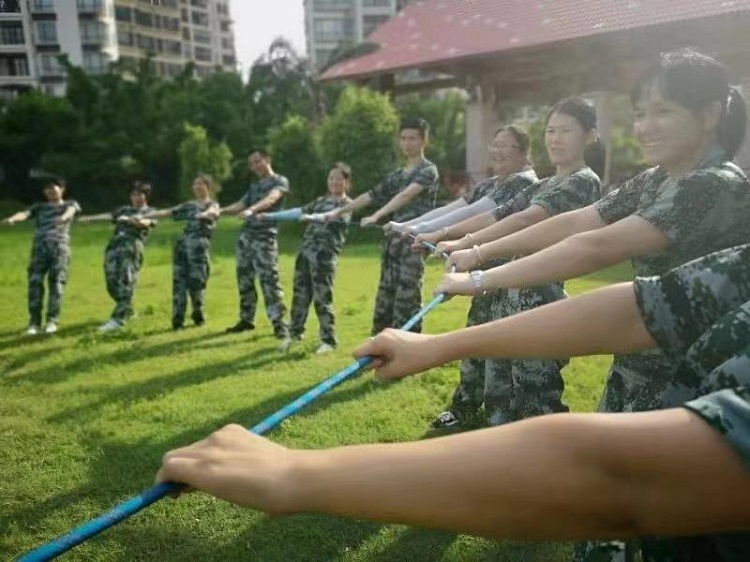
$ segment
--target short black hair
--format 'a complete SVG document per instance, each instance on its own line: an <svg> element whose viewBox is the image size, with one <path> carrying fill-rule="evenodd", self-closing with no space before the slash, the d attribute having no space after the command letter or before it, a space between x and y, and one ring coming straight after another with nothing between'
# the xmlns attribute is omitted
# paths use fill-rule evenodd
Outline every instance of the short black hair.
<svg viewBox="0 0 750 562"><path fill-rule="evenodd" d="M42 188L42 191L45 191L50 188L55 187L59 187L63 190L67 189L66 188L66 183L64 179L59 178L50 179L45 181Z"/></svg>
<svg viewBox="0 0 750 562"><path fill-rule="evenodd" d="M430 129L429 123L425 120L421 118L415 117L406 117L401 120L399 128L399 132L400 132L406 129L418 130L422 139L426 139L429 135Z"/></svg>
<svg viewBox="0 0 750 562"><path fill-rule="evenodd" d="M253 154L257 153L259 154L264 158L269 160L271 159L271 155L269 151L265 148L259 147L255 147L257 148L252 148L248 151L247 156L248 157L249 157Z"/></svg>
<svg viewBox="0 0 750 562"><path fill-rule="evenodd" d="M129 194L135 193L139 193L145 196L147 200L151 198L150 197L152 192L152 187L150 183L141 181L135 181L129 190Z"/></svg>

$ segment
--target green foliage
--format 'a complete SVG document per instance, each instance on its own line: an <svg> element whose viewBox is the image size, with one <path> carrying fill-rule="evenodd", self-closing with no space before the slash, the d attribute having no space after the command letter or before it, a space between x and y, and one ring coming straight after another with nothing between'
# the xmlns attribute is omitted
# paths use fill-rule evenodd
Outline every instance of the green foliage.
<svg viewBox="0 0 750 562"><path fill-rule="evenodd" d="M205 129L200 126L184 123L184 137L178 148L180 163L180 179L181 191L184 198L193 197L190 187L197 174L204 173L211 175L216 183L216 193L220 191L221 183L231 175L232 152L224 142L216 143L211 142Z"/></svg>
<svg viewBox="0 0 750 562"><path fill-rule="evenodd" d="M290 182L291 194L290 202L297 203L305 203L325 193L325 171L320 156L316 140L310 123L305 118L298 115L290 115L282 125L273 129L270 134L269 148L273 158L273 168L288 178Z"/></svg>
<svg viewBox="0 0 750 562"><path fill-rule="evenodd" d="M396 166L396 149L395 140L398 128L398 115L387 96L366 89L349 86L340 96L334 112L323 121L321 133L321 151L325 162L344 161L353 168L354 192L362 192L371 188Z"/></svg>
<svg viewBox="0 0 750 562"><path fill-rule="evenodd" d="M95 330L113 309L102 276L102 251L111 233L111 225L75 224L72 231L73 261L58 334L53 337L24 338L26 265L33 234L29 224L3 229L0 239L0 299L3 321L0 331L0 405L0 560L9 560L152 485L154 474L165 451L197 441L227 423L252 425L351 362L350 351L369 336L373 302L378 283L379 251L377 243L346 246L339 262L335 293L340 346L333 355L315 356L317 324L311 313L306 340L293 352L281 355L262 307L258 310L256 332L229 336L223 329L236 322L237 306L234 249L237 232L236 219L221 220L212 242L212 273L207 294L208 325L176 332L170 331L171 247L182 225L163 220L150 238L135 300L138 315L122 333L102 336ZM319 516L270 518L195 492L175 501L165 500L77 548L67 558L103 562L139 560L223 562L240 561L374 562L378 561L441 562L499 561L510 562L566 562L571 554L569 544L491 542L460 535ZM344 444L399 442L422 439L430 420L447 405L458 379L457 363L393 384L376 383L369 373L343 384L268 435L285 446L318 449ZM594 411L605 378L608 357L575 358L565 370L566 401L574 411ZM469 299L453 298L426 317L425 333L439 333L463 327ZM291 295L293 260L299 243L282 225L280 272L286 295ZM566 283L572 295L630 277L627 270L619 269ZM436 259L427 263L425 297L445 272Z"/></svg>
<svg viewBox="0 0 750 562"><path fill-rule="evenodd" d="M437 165L441 173L461 172L466 170L465 97L457 91L448 91L439 96L434 95L416 94L401 96L396 99L396 108L402 117L410 116L424 118L431 126L430 142L425 155Z"/></svg>

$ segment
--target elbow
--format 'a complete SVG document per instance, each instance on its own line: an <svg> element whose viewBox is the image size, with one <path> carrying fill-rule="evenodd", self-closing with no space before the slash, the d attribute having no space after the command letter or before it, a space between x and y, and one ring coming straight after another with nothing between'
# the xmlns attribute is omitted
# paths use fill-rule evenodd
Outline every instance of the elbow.
<svg viewBox="0 0 750 562"><path fill-rule="evenodd" d="M588 233L577 234L565 239L562 243L570 248L570 254L583 271L589 272L593 272L615 264L625 259L625 256L620 256L620 252L598 236L587 232Z"/></svg>

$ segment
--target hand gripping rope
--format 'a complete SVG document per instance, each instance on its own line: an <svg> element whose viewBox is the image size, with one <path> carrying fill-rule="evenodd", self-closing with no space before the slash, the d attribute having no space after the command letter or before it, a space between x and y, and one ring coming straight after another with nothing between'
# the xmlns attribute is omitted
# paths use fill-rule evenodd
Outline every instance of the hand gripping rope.
<svg viewBox="0 0 750 562"><path fill-rule="evenodd" d="M185 485L171 482L158 484L116 506L109 511L33 550L20 557L17 562L41 562L53 559L91 538L121 522L163 498L180 491ZM372 363L374 358L367 356L359 359L313 388L295 400L269 416L248 430L254 434L262 435L274 428L347 379L353 376ZM440 293L402 326L401 330L409 331L425 316L445 300L446 294ZM422 242L427 249L434 252L435 246Z"/></svg>

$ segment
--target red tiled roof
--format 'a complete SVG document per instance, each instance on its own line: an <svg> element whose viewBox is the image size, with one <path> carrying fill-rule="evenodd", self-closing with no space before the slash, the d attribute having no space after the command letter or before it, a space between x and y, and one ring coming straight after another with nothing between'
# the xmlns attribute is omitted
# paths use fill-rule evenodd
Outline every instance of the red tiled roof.
<svg viewBox="0 0 750 562"><path fill-rule="evenodd" d="M473 56L488 54L625 30L750 10L750 0L418 0L378 28L367 40L381 46L378 51L334 65L321 76L323 80L352 78L402 69L438 64Z"/></svg>

